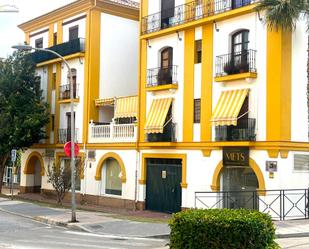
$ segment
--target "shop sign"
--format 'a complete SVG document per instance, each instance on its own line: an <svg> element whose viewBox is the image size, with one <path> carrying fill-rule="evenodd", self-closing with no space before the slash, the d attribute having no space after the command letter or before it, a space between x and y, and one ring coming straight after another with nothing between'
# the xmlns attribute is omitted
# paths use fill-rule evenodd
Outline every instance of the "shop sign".
<svg viewBox="0 0 309 249"><path fill-rule="evenodd" d="M223 165L226 166L249 166L249 147L224 147L223 150Z"/></svg>

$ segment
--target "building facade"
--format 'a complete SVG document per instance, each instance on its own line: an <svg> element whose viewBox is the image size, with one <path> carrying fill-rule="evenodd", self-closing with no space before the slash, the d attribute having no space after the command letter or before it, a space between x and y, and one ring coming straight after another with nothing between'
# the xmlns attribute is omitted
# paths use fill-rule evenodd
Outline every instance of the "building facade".
<svg viewBox="0 0 309 249"><path fill-rule="evenodd" d="M267 29L264 23L264 13L255 12L255 1L221 0L212 1L158 0L141 0L138 20L138 8L123 3L117 4L112 1L102 0L93 5L92 1L79 1L19 26L26 32L27 41L34 45L38 37L43 38L42 47L52 46L52 37L57 37L58 45L70 41L70 30L80 22L79 32L85 32L84 44L80 34L76 42L85 49L68 56L76 77L76 116L77 140L82 148L80 158L85 163L81 177L80 196L97 204L130 207L135 203L140 208L164 212L177 212L183 208L198 207L256 208L276 215L281 204L272 198L278 197L283 198L280 191L291 189L305 190L301 194L293 192L290 203L285 202L286 207L305 206L307 202L303 195L308 196L309 165L307 89L307 39L305 23L299 22L294 32ZM67 136L69 121L66 93L67 72L55 58L37 63L38 73L41 77L45 97L51 104L51 114L56 126L47 127L47 133L51 135L45 144L35 146L23 155L21 187L24 191L34 191L38 181L41 190L50 190L46 175L40 168L63 157L62 148ZM75 6L88 5L83 9ZM110 5L117 6L116 11Z"/></svg>

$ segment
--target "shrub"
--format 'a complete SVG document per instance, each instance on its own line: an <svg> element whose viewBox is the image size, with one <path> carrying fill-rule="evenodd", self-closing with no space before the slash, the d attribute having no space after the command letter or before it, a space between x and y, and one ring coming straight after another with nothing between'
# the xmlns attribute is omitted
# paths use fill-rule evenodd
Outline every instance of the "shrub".
<svg viewBox="0 0 309 249"><path fill-rule="evenodd" d="M237 209L239 210L219 209L205 210L191 209L174 214L169 223L171 229L170 240L170 248L173 249L275 249L280 248L275 242L275 229L270 216L266 214L253 210Z"/></svg>

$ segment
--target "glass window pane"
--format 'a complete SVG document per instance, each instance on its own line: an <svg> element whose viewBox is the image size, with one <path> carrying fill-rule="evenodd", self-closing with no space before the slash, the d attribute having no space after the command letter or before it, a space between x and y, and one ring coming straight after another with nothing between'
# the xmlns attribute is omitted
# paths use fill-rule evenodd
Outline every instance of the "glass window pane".
<svg viewBox="0 0 309 249"><path fill-rule="evenodd" d="M106 160L106 173L105 192L106 194L121 195L122 191L122 183L120 178L121 176L121 172L120 167L118 163L115 159L111 159L111 158Z"/></svg>

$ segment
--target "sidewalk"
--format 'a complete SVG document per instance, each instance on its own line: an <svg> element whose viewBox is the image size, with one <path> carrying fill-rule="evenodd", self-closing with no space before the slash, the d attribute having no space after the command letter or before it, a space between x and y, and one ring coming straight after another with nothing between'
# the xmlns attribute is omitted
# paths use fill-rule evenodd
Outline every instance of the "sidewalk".
<svg viewBox="0 0 309 249"><path fill-rule="evenodd" d="M55 208L27 202L20 200L12 200L8 198L0 197L0 211L2 211L29 218L42 222L53 225L63 226L71 229L98 234L106 235L124 238L136 237L139 238L155 238L168 239L170 231L167 223L169 216L164 216L164 214L146 211L126 212L124 211L116 213L116 209L114 213L108 212L101 212L77 210L76 216L77 216L78 223L70 223L69 221L71 217L71 210L66 208ZM277 238L309 237L309 220L289 220L287 221L275 221L276 231ZM165 223L162 223L162 217L166 217ZM161 224L156 221L161 219ZM155 217L161 217L158 219Z"/></svg>

